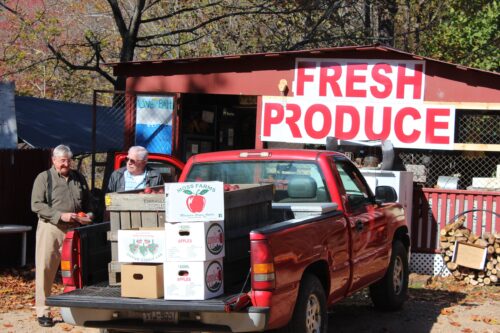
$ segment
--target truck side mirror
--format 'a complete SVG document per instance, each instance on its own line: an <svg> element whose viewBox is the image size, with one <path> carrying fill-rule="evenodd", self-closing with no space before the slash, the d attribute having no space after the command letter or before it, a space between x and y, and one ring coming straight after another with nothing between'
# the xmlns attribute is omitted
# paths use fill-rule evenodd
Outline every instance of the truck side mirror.
<svg viewBox="0 0 500 333"><path fill-rule="evenodd" d="M392 202L396 202L397 200L397 194L394 188L390 186L377 186L375 190L375 197L376 201L378 201L382 203Z"/></svg>

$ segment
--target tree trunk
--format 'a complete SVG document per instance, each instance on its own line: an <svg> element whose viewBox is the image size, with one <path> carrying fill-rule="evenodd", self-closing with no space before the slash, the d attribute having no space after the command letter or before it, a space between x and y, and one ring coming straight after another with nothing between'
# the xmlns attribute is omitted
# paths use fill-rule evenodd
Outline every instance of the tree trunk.
<svg viewBox="0 0 500 333"><path fill-rule="evenodd" d="M380 43L391 46L394 46L394 26L395 16L397 12L398 8L397 2L394 0L384 0L379 3L378 14L378 39Z"/></svg>

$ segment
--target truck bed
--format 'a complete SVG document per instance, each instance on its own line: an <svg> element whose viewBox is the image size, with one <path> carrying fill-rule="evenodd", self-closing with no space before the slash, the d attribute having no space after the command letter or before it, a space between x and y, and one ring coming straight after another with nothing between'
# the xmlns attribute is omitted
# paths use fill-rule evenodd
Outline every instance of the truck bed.
<svg viewBox="0 0 500 333"><path fill-rule="evenodd" d="M98 284L59 295L50 296L46 301L47 305L61 307L62 316L69 310L72 314L80 308L88 314L86 318L77 323L81 326L118 330L135 331L189 332L197 331L224 332L231 332L234 324L216 319L209 323L201 322L197 314L204 313L203 317L207 317L206 313L213 313L217 316L222 316L226 317L232 314L238 314L234 321L239 322L241 316L252 318L256 317L265 318L269 315L269 308L249 306L237 311L232 311L229 303L237 299L240 294L226 294L213 299L192 301L176 300L129 298L121 297L121 288L117 286L110 286L106 284ZM144 314L158 314L162 313L175 313L177 320L172 322L157 320L144 320ZM98 311L115 311L119 315L103 319L99 319ZM228 325L221 325L222 321Z"/></svg>
<svg viewBox="0 0 500 333"><path fill-rule="evenodd" d="M121 297L121 288L118 286L110 286L105 283L95 285L86 287L62 294L51 296L46 302L48 306L69 307L83 307L88 308L91 303L93 308L98 309L127 310L140 311L196 311L223 312L228 301L239 294L225 294L216 298L206 300L194 301L186 301L155 299L131 298Z"/></svg>

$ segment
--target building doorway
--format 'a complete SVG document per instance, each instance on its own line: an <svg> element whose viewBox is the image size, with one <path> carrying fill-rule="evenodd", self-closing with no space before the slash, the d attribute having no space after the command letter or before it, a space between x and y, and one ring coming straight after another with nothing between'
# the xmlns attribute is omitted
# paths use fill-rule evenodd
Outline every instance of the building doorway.
<svg viewBox="0 0 500 333"><path fill-rule="evenodd" d="M222 95L192 94L182 94L180 101L180 126L179 137L181 159L185 161L191 156L200 153L216 151L239 149L251 149L255 147L256 122L256 96Z"/></svg>

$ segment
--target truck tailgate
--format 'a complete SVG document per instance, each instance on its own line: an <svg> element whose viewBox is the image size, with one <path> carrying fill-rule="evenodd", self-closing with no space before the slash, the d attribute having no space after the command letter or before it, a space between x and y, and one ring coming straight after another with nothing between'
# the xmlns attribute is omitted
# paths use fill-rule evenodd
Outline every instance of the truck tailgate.
<svg viewBox="0 0 500 333"><path fill-rule="evenodd" d="M47 305L61 307L61 313L65 322L79 326L131 331L193 332L240 332L263 331L267 325L270 308L249 306L248 302L239 308L237 306L244 297L239 299L238 296L247 294L226 294L216 298L205 300L174 300L129 298L121 297L121 290L119 286L112 286L101 284L78 289L64 294L51 296L46 300Z"/></svg>
<svg viewBox="0 0 500 333"><path fill-rule="evenodd" d="M111 286L103 284L86 287L58 295L50 296L46 301L48 306L66 307L102 309L119 310L148 311L166 311L189 312L197 311L210 312L224 312L229 300L234 299L234 295L225 295L215 298L206 300L186 301L155 299L129 298L121 297L121 288L118 286Z"/></svg>

